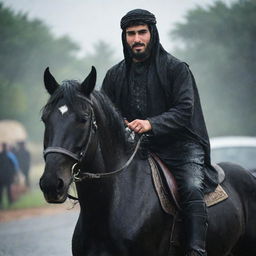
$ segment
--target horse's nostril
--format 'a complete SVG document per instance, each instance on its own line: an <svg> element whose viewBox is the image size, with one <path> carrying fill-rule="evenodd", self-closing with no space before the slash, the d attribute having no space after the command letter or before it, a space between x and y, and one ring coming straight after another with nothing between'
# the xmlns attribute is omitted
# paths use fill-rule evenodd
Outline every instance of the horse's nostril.
<svg viewBox="0 0 256 256"><path fill-rule="evenodd" d="M58 179L57 190L58 192L62 191L64 187L64 183L62 179Z"/></svg>

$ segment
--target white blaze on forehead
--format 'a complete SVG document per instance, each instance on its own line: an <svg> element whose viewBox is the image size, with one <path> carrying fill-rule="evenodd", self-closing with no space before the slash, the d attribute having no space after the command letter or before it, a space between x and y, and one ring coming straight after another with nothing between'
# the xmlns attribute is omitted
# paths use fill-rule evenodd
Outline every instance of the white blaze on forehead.
<svg viewBox="0 0 256 256"><path fill-rule="evenodd" d="M65 105L62 106L58 108L62 115L68 111L68 107Z"/></svg>

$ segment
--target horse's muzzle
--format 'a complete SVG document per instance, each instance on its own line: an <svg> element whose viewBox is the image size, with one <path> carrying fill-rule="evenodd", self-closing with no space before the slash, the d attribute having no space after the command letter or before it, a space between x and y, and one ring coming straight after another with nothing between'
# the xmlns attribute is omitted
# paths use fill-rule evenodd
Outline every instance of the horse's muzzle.
<svg viewBox="0 0 256 256"><path fill-rule="evenodd" d="M67 198L67 196L68 186L66 185L64 180L60 178L49 178L49 176L45 175L43 175L40 179L39 184L40 188L42 191L47 202L50 203L63 203Z"/></svg>

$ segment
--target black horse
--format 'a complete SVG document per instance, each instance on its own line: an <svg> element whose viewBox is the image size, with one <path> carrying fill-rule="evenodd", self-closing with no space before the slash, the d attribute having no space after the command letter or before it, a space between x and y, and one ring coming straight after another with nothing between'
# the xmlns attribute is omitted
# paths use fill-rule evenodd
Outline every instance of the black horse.
<svg viewBox="0 0 256 256"><path fill-rule="evenodd" d="M40 180L40 186L48 203L62 203L67 199L69 187L72 181L77 181L76 185L81 211L74 231L72 245L73 255L78 256L161 256L172 255L169 250L171 230L173 226L174 217L167 214L162 210L152 182L151 172L148 160L141 159L126 138L124 125L121 117L105 95L94 90L96 75L96 71L93 67L91 72L82 84L72 80L64 81L60 87L47 68L44 75L45 86L51 96L43 111L42 119L45 124L44 151L46 165L44 173ZM256 254L256 180L251 174L240 167L229 163L222 163L221 167L225 170L226 178L222 185L229 195L228 199L208 209L209 225L207 240L207 250L209 256L223 256L227 255L240 256L251 256Z"/></svg>

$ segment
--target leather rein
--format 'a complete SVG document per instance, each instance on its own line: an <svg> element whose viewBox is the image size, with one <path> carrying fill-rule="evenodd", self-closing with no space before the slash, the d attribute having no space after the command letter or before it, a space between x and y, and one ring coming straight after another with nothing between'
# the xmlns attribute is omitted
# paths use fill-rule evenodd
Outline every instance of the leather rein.
<svg viewBox="0 0 256 256"><path fill-rule="evenodd" d="M95 154L99 144L98 139L97 131L98 129L93 109L91 107L91 112L92 114L90 122L90 131L87 139L87 143L85 143L85 147L79 153L75 153L67 149L60 147L47 147L43 152L44 159L46 159L46 156L51 153L59 153L70 157L76 161L73 165L71 169L72 177L71 182L80 182L86 179L98 179L112 176L117 174L121 172L127 168L132 161L138 150L143 136L140 137L132 154L123 166L116 170L111 172L93 173L85 172L81 172L81 166L84 161L91 161L95 158Z"/></svg>

